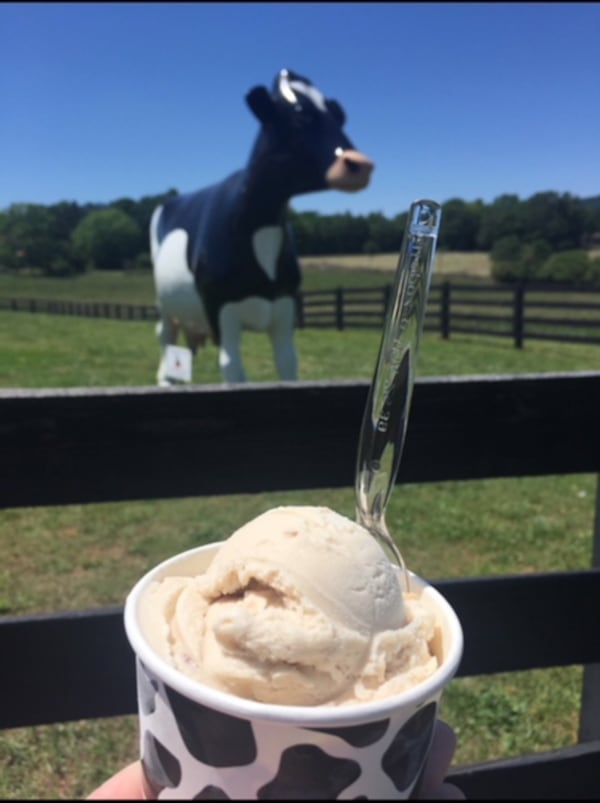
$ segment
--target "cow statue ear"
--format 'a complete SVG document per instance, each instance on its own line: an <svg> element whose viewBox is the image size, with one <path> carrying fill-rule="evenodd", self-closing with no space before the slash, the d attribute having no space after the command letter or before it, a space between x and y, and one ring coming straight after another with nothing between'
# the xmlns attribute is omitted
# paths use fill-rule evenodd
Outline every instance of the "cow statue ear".
<svg viewBox="0 0 600 803"><path fill-rule="evenodd" d="M340 104L336 100L332 99L326 99L325 103L326 103L327 108L341 128L343 126L346 120L346 115L344 110Z"/></svg>
<svg viewBox="0 0 600 803"><path fill-rule="evenodd" d="M246 102L253 113L263 124L273 119L275 111L275 104L268 90L263 86L256 86L249 91L246 95Z"/></svg>

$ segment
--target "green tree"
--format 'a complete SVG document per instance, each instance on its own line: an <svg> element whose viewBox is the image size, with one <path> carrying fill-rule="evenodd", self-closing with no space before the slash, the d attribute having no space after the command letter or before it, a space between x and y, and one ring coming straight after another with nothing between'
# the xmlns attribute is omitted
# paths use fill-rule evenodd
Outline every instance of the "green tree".
<svg viewBox="0 0 600 803"><path fill-rule="evenodd" d="M523 246L519 237L513 233L499 238L494 242L490 253L490 257L492 265L491 271L493 278L499 281L515 281L522 278L521 271L521 262L523 250Z"/></svg>
<svg viewBox="0 0 600 803"><path fill-rule="evenodd" d="M490 254L492 261L511 261L515 262L519 260L521 255L522 245L520 238L515 235L508 235L500 238L494 242Z"/></svg>
<svg viewBox="0 0 600 803"><path fill-rule="evenodd" d="M51 273L52 262L59 256L68 258L68 248L61 242L55 226L55 220L49 207L40 204L20 203L11 205L3 214L0 222L3 260L4 266L18 269L23 268L32 268Z"/></svg>
<svg viewBox="0 0 600 803"><path fill-rule="evenodd" d="M103 270L116 270L125 268L130 260L136 255L140 240L140 229L137 223L126 213L119 209L113 208L107 208L97 211L90 212L78 225L72 235L72 242L75 253L82 259L88 267Z"/></svg>
<svg viewBox="0 0 600 803"><path fill-rule="evenodd" d="M477 247L486 251L490 250L495 242L504 237L511 235L517 236L521 240L524 230L524 220L522 206L518 196L514 194L503 194L495 199L491 205L484 206L481 211L481 222L476 239ZM442 220L442 226L446 225Z"/></svg>
<svg viewBox="0 0 600 803"><path fill-rule="evenodd" d="M13 269L17 267L17 258L11 235L9 214L8 211L0 211L0 269Z"/></svg>
<svg viewBox="0 0 600 803"><path fill-rule="evenodd" d="M368 235L367 239L363 245L363 252L372 254L377 253L386 253L399 251L402 235L402 230L398 228L395 222L387 218L380 212L376 212L368 215L366 218L368 229Z"/></svg>
<svg viewBox="0 0 600 803"><path fill-rule="evenodd" d="M515 235L509 235L499 239L494 243L490 253L492 265L492 276L498 281L534 280L539 277L539 273L542 267L551 254L551 249L546 240L537 240L531 243L524 243Z"/></svg>
<svg viewBox="0 0 600 803"><path fill-rule="evenodd" d="M85 214L84 210L77 203L63 201L49 207L48 211L50 215L53 240L52 255L46 269L48 275L64 276L83 271L84 267L83 260L77 257L73 250L71 235Z"/></svg>
<svg viewBox="0 0 600 803"><path fill-rule="evenodd" d="M298 254L303 256L314 254L323 253L320 249L318 241L319 213L313 211L309 211L298 213L290 208L290 223L293 231L296 248Z"/></svg>
<svg viewBox="0 0 600 803"><path fill-rule="evenodd" d="M477 238L481 223L483 202L479 201L469 203L457 198L446 201L442 206L442 223L439 238L439 246L450 251L474 251L477 247Z"/></svg>
<svg viewBox="0 0 600 803"><path fill-rule="evenodd" d="M523 245L520 257L520 274L521 278L531 280L535 279L539 277L539 272L546 260L550 257L552 250L548 242L542 239L538 239L533 242Z"/></svg>
<svg viewBox="0 0 600 803"><path fill-rule="evenodd" d="M588 247L592 240L593 235L600 233L600 195L581 200L585 211L585 220L584 229L585 227L584 241Z"/></svg>
<svg viewBox="0 0 600 803"><path fill-rule="evenodd" d="M586 227L587 217L586 210L581 201L567 193L559 194L551 191L534 194L523 203L523 213L524 239L529 242L544 240L550 245L552 251L558 251L580 248L582 240Z"/></svg>
<svg viewBox="0 0 600 803"><path fill-rule="evenodd" d="M539 280L566 282L582 282L589 281L591 277L593 269L590 258L584 250L578 249L572 249L552 254L543 264L538 273Z"/></svg>
<svg viewBox="0 0 600 803"><path fill-rule="evenodd" d="M600 257L594 257L596 258L590 259L588 272L587 275L587 280L592 283L600 285Z"/></svg>

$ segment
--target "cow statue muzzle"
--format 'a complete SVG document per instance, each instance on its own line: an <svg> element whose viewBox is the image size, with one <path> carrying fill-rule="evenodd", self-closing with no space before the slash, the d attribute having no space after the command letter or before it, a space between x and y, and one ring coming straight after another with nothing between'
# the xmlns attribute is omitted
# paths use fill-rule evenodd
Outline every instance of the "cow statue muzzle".
<svg viewBox="0 0 600 803"><path fill-rule="evenodd" d="M357 150L337 148L334 161L326 172L326 180L328 187L347 192L354 192L364 189L369 183L374 164L366 155Z"/></svg>

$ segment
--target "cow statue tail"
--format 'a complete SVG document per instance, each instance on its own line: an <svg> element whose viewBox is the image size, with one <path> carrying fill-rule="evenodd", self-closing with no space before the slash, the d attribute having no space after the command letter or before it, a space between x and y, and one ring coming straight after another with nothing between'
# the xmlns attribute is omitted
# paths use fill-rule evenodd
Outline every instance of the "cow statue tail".
<svg viewBox="0 0 600 803"><path fill-rule="evenodd" d="M149 228L150 250L152 260L155 264L160 245L158 237L158 224L163 207L159 205L154 211L152 215Z"/></svg>

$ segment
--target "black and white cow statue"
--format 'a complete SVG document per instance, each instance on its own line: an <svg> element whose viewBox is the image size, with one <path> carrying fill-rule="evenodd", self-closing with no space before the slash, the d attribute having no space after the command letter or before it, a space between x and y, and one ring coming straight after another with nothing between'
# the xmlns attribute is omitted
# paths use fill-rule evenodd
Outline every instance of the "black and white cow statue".
<svg viewBox="0 0 600 803"><path fill-rule="evenodd" d="M172 197L154 211L150 225L150 243L160 320L156 328L162 352L157 378L160 385L170 384L166 358L167 346L176 344L181 330L192 353L210 337L219 347L219 364L224 382L246 381L240 350L240 339L242 330L266 331L271 339L276 370L281 380L297 379L297 360L294 342L295 296L300 285L300 269L286 215L289 200L294 196L331 188L351 192L367 187L374 162L355 148L343 131L345 115L339 103L324 96L308 79L284 69L277 74L271 91L260 85L247 92L246 101L261 126L246 166L221 181L199 191Z"/></svg>

